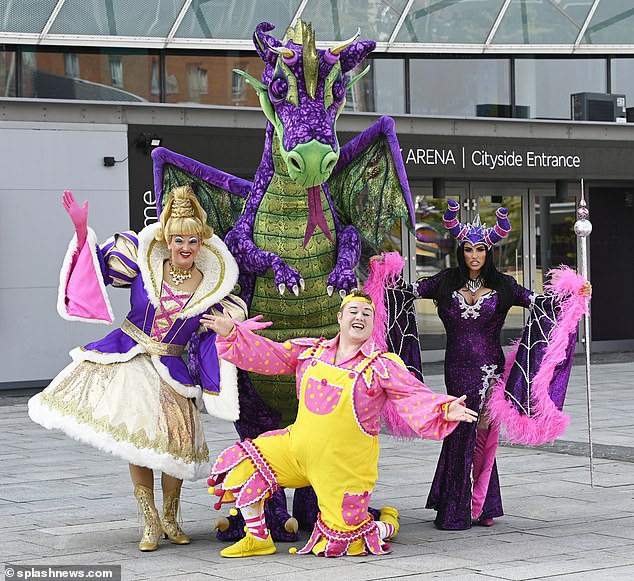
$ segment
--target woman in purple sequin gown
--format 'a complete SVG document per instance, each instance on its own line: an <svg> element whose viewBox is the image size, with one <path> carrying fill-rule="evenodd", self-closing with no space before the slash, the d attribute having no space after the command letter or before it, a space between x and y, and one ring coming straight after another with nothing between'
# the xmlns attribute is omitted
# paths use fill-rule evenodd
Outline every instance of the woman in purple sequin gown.
<svg viewBox="0 0 634 581"><path fill-rule="evenodd" d="M437 305L439 316L446 330L445 377L447 392L452 395L467 394L466 406L481 412L481 421L477 424L461 425L444 440L440 457L426 507L437 510L435 523L438 528L452 530L470 529L472 522L472 475L474 467L474 455L481 462L488 451L492 465L488 471L484 470L488 483L483 490L481 508L473 517L480 525L493 525L493 518L503 515L498 476L494 458L497 433L494 428L487 425L485 412L487 389L503 372L504 356L501 346L501 330L508 312L512 305L530 307L534 295L511 277L496 271L493 261L491 249L484 244L476 244L466 241L457 248L458 267L444 270L432 277L420 280L413 285L415 294L421 298L432 298ZM474 282L470 289L466 286L470 278ZM489 439L489 445L486 451L482 449ZM479 448L476 455L476 440Z"/></svg>
<svg viewBox="0 0 634 581"><path fill-rule="evenodd" d="M494 518L503 515L499 481L495 459L500 430L498 420L490 422L486 409L494 384L503 379L505 359L501 344L501 331L511 306L534 308L536 295L496 269L491 247L507 237L511 229L506 208L497 208L495 226L487 228L481 224L479 216L470 224L463 224L457 218L459 204L450 199L442 222L459 244L456 250L457 266L411 284L397 284L395 289L418 298L433 299L447 334L447 347L445 353L445 384L450 395L467 395L466 406L479 412L479 423L459 426L445 438L426 506L437 511L435 523L439 529L462 530L470 528L473 523L491 527ZM402 342L402 329L412 328L407 321L414 314L407 305L408 298L395 298L395 304L404 301L391 315L397 323L388 329L388 346L414 366L420 363L420 357L413 351L412 342ZM562 344L565 352L560 354L561 344L549 351L550 381L562 361L571 355L569 327L574 327L584 309L570 303L572 314L567 326L562 324L568 340ZM591 297L591 288L587 280L579 291L573 291L570 282L560 285L558 292L562 296L575 292L584 297ZM550 427L553 438L565 428L567 421L560 425L552 418L542 418L533 426ZM504 401L502 410L496 409L498 419L504 415L507 405ZM550 402L552 409L561 411L561 403ZM559 381L568 381L565 373L557 375ZM392 309L388 300L387 310Z"/></svg>

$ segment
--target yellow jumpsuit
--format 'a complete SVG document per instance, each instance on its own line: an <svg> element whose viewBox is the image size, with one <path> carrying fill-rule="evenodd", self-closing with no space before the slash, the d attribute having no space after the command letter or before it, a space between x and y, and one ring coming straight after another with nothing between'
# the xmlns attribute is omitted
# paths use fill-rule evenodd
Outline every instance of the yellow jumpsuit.
<svg viewBox="0 0 634 581"><path fill-rule="evenodd" d="M312 485L317 495L320 513L309 541L298 553L314 552L328 556L363 554L384 554L388 548L382 541L377 524L368 513L371 495L378 473L380 416L389 406L421 438L443 439L458 423L444 420L444 412L452 397L435 394L406 370L402 362L395 354L380 352L370 340L354 355L335 365L334 360L338 338L332 340L300 338L280 344L254 334L247 322L235 324L235 335L217 341L219 356L246 370L268 374L296 373L299 407L296 422L285 429L265 433L253 440L244 440L225 450L213 464L209 483L220 498L215 506L218 510L224 502L235 502L236 508L244 508L264 500L282 487L297 488Z"/></svg>
<svg viewBox="0 0 634 581"><path fill-rule="evenodd" d="M274 475L278 487L298 488L312 485L318 499L320 516L309 541L298 553L308 553L324 537L327 541L326 547L322 541L317 547L327 556L347 554L385 553L376 525L368 510L371 494L378 475L379 443L377 438L362 431L355 416L352 398L353 390L360 375L381 352L361 361L353 370L340 368L318 359L324 348L320 345L300 384L298 415L296 421L286 429L265 433L251 442L240 443L226 451L215 464L211 474L219 474L229 458L232 449L246 444L248 450L244 457L250 457L251 462L241 461L229 472L222 483L226 501L236 500L236 508L244 507L266 496L266 485L254 479L257 463L249 453L252 444L266 461ZM253 484L252 495L248 491L248 483ZM244 495L240 496L240 490L246 486Z"/></svg>

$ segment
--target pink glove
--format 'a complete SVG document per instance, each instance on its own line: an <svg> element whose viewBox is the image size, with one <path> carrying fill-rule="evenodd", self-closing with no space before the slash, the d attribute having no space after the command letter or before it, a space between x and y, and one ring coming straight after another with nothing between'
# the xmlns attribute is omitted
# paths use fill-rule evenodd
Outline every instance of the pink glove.
<svg viewBox="0 0 634 581"><path fill-rule="evenodd" d="M88 203L86 199L82 207L79 206L70 190L64 190L62 202L65 210L69 215L74 225L77 236L77 240L78 248L81 249L86 241L87 233L87 225Z"/></svg>

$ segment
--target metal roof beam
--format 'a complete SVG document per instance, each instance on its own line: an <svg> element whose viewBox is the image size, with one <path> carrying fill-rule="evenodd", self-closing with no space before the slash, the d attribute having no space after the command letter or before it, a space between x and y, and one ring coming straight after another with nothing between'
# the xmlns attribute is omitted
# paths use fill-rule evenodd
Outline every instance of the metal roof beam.
<svg viewBox="0 0 634 581"><path fill-rule="evenodd" d="M42 30L39 35L38 44L45 38L53 23L56 19L60 11L66 0L58 0Z"/></svg>

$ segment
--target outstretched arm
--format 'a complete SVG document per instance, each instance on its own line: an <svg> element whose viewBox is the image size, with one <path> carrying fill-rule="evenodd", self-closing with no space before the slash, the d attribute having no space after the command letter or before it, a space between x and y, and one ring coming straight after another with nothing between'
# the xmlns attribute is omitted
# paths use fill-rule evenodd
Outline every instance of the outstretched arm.
<svg viewBox="0 0 634 581"><path fill-rule="evenodd" d="M271 322L262 322L260 315L242 322L232 320L224 315L211 315L202 315L201 323L206 329L214 331L217 335L216 345L219 357L242 369L266 375L272 375L291 374L295 373L301 348L288 341L284 343L278 343L254 333L271 325Z"/></svg>
<svg viewBox="0 0 634 581"><path fill-rule="evenodd" d="M459 398L435 393L413 375L406 370L400 358L393 354L386 353L381 358L380 365L375 366L376 378L387 398L382 416L392 433L400 434L408 437L412 435L410 429L419 437L439 440L451 433L460 421L471 423L476 422L478 413L464 406L466 395Z"/></svg>
<svg viewBox="0 0 634 581"><path fill-rule="evenodd" d="M464 405L464 401L466 400L466 395L462 395L462 396L450 402L447 407L446 414L446 419L449 421L462 421L468 423L472 423L478 420L478 413Z"/></svg>
<svg viewBox="0 0 634 581"><path fill-rule="evenodd" d="M87 322L112 323L114 317L105 287L110 284L120 287L129 287L139 272L137 261L138 239L134 232L122 232L118 233L101 245L98 244L96 234L87 225L87 201L80 207L70 191L65 189L62 200L63 206L75 225L76 235L70 243L61 269L57 308L59 315L68 320L79 320Z"/></svg>
<svg viewBox="0 0 634 581"><path fill-rule="evenodd" d="M69 215L74 225L77 236L77 245L78 249L82 249L87 237L87 227L88 201L85 200L82 207L79 206L70 190L64 190L62 200L63 207Z"/></svg>

